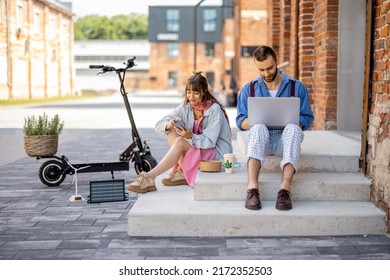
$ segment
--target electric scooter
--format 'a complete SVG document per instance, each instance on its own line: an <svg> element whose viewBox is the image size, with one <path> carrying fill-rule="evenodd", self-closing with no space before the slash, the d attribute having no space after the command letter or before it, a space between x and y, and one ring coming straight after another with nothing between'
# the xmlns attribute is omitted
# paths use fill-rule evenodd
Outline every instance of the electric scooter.
<svg viewBox="0 0 390 280"><path fill-rule="evenodd" d="M42 183L48 186L59 186L65 179L67 174L73 175L75 172L80 173L103 172L111 172L112 179L114 179L114 171L122 171L129 170L129 161L134 162L134 167L137 174L138 174L142 171L148 171L157 165L157 161L151 154L148 140L142 141L135 124L124 83L126 72L129 69L137 65L134 64L135 57L128 59L125 68L117 68L105 65L89 65L89 69L100 69L98 75L108 72L116 72L119 78L120 84L120 92L123 98L130 122L132 133L132 142L119 157L119 162L83 163L70 163L69 159L64 155L58 156L38 156L37 159L46 158L50 158L39 167L39 177Z"/></svg>

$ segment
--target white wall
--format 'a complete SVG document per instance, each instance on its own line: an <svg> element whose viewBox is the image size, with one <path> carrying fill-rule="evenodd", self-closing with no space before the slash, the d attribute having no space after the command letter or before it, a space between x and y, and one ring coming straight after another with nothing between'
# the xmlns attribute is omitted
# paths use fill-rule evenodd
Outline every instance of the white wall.
<svg viewBox="0 0 390 280"><path fill-rule="evenodd" d="M366 11L365 0L343 0L339 2L339 32L338 65L338 83L337 118L337 130L360 131L362 127L362 114L364 82L365 39L366 17Z"/></svg>

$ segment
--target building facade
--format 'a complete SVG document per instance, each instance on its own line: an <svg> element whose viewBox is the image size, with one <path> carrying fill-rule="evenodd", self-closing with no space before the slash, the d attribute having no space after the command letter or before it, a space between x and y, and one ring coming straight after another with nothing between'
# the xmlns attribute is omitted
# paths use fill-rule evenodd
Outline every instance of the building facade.
<svg viewBox="0 0 390 280"><path fill-rule="evenodd" d="M110 92L119 90L119 79L115 73L107 73L103 75L97 75L98 69L89 69L89 65L110 65L120 69L129 58L136 57L135 62L137 65L126 73L125 87L129 90L149 89L149 75L150 61L149 57L150 51L150 43L146 40L82 40L74 42L75 70L76 71L75 86L75 91L82 94L89 92Z"/></svg>
<svg viewBox="0 0 390 280"><path fill-rule="evenodd" d="M74 83L73 52L73 25L71 7L59 1L51 0L0 0L0 100L8 100L25 99L72 95Z"/></svg>
<svg viewBox="0 0 390 280"><path fill-rule="evenodd" d="M231 19L233 15L232 1L223 1L224 6L205 6L201 5L191 6L149 6L149 22L148 39L151 44L150 63L150 85L152 89L165 89L172 88L183 89L187 79L194 71L202 71L208 79L211 89L215 91L224 87L224 81L228 80L233 56L232 51L234 42L232 24L224 24L226 20Z"/></svg>

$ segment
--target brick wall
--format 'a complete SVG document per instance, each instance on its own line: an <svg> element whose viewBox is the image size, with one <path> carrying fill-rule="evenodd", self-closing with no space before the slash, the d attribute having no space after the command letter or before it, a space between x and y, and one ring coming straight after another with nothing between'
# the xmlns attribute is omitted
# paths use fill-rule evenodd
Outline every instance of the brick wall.
<svg viewBox="0 0 390 280"><path fill-rule="evenodd" d="M272 31L273 32L269 32L268 39L269 43L273 48L276 54L280 57L280 47L281 42L280 33L281 28L283 31L284 27L281 21L281 1L278 1L268 0L267 6L268 14L268 23Z"/></svg>
<svg viewBox="0 0 390 280"><path fill-rule="evenodd" d="M313 96L314 84L313 86L315 76L314 72L316 63L318 58L315 57L314 48L314 40L315 34L314 17L315 5L314 1L310 0L301 0L299 8L299 24L298 33L299 51L298 74L299 80L303 82L306 86L309 93L309 98L312 105L313 103Z"/></svg>
<svg viewBox="0 0 390 280"><path fill-rule="evenodd" d="M297 78L305 84L308 90L311 104L313 104L313 96L315 80L315 65L316 63L314 46L315 38L315 32L316 32L314 20L315 12L315 1L311 0L291 0L291 5L286 5L287 12L290 12L290 40L286 44L285 50L284 57L288 57L287 52L289 52L289 67L286 72L293 77Z"/></svg>
<svg viewBox="0 0 390 280"><path fill-rule="evenodd" d="M281 62L285 62L289 60L290 48L291 25L291 24L291 0L286 0L281 2L281 25L284 28L280 28L280 35L281 39L280 50L279 55Z"/></svg>
<svg viewBox="0 0 390 280"><path fill-rule="evenodd" d="M310 66L311 68L315 61L314 80L312 100L314 107L315 120L313 123L313 129L324 129L328 130L337 129L336 115L337 109L337 70L338 36L338 0L315 0L315 21L314 25L315 31L314 36L315 52L311 59ZM312 23L314 19L310 17L309 21Z"/></svg>
<svg viewBox="0 0 390 280"><path fill-rule="evenodd" d="M268 20L269 15L266 1L250 0L237 0L235 6L235 22L236 34L235 61L237 69L235 71L238 87L241 88L246 83L253 79L257 78L259 75L255 67L252 56L246 57L241 57L241 46L259 46L268 44L269 29Z"/></svg>
<svg viewBox="0 0 390 280"><path fill-rule="evenodd" d="M193 74L194 68L194 48L193 43L179 43L179 56L175 57L168 57L167 43L162 42L160 43L151 43L151 48L150 61L153 61L149 70L150 78L150 89L167 89L171 88L180 90L184 90L184 87L189 76ZM213 90L219 89L224 78L224 58L224 48L222 43L215 43L215 56L205 56L205 43L197 43L197 71L202 72L205 76L207 72L214 72L214 86ZM177 85L170 87L168 83L168 72L177 72Z"/></svg>
<svg viewBox="0 0 390 280"><path fill-rule="evenodd" d="M290 14L290 40L282 44L284 47L284 58L289 52L289 65L285 72L302 81L307 87L315 118L311 129L324 130L336 129L337 95L337 63L338 33L338 0L292 0L284 2L286 5L283 18L287 18L289 12Z"/></svg>
<svg viewBox="0 0 390 280"><path fill-rule="evenodd" d="M374 203L386 212L388 217L390 217L390 99L389 95L390 87L390 32L389 28L390 22L390 0L376 0L374 8L374 27L373 66L371 75L372 85L371 105L369 109L369 118L367 138L368 143L367 164L367 173L373 180L373 187L371 193L371 198ZM390 223L388 220L388 227L390 230Z"/></svg>

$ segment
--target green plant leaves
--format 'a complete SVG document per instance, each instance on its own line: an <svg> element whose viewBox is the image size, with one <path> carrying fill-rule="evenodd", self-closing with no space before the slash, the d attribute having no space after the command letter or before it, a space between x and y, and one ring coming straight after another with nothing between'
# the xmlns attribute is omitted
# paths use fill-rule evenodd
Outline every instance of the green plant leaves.
<svg viewBox="0 0 390 280"><path fill-rule="evenodd" d="M49 118L44 112L43 115L35 116L31 116L25 117L25 121L23 131L26 136L39 135L59 135L62 131L64 126L64 122L60 120L60 119L57 113L53 118Z"/></svg>

